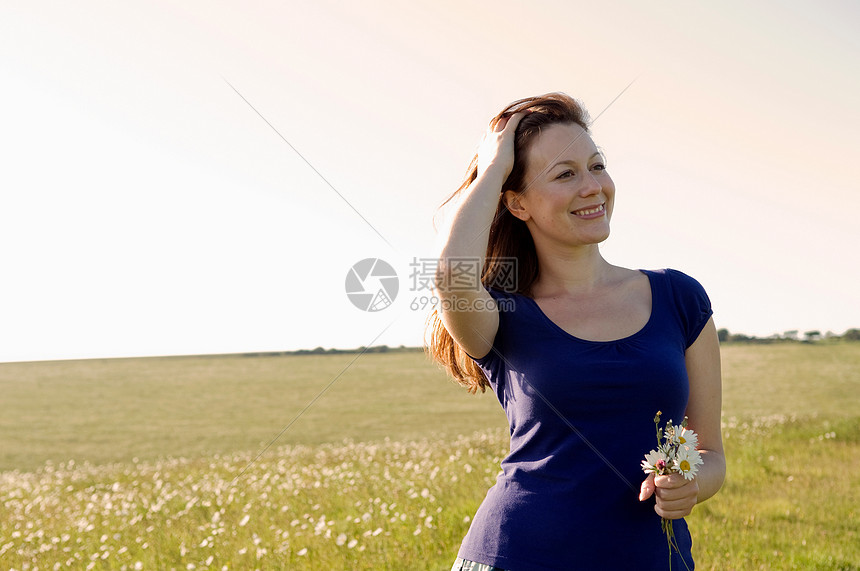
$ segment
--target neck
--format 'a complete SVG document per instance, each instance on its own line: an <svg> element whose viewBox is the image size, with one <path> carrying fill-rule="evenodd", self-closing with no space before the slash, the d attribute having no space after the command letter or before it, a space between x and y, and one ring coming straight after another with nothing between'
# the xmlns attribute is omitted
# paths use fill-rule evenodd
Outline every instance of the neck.
<svg viewBox="0 0 860 571"><path fill-rule="evenodd" d="M538 278L531 288L534 297L549 297L561 295L574 295L592 292L609 282L616 267L609 264L601 255L597 243L570 249L543 248L538 252L539 274Z"/></svg>

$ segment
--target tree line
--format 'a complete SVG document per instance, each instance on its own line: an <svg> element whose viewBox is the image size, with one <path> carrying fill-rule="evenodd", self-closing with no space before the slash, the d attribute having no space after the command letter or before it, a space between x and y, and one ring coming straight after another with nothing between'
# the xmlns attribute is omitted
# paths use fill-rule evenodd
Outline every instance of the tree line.
<svg viewBox="0 0 860 571"><path fill-rule="evenodd" d="M812 330L806 331L801 334L799 330L790 330L786 331L781 334L776 334L766 337L759 337L751 336L741 333L731 333L727 328L720 328L717 332L720 343L732 342L741 343L763 343L786 342L815 342L825 340L831 340L860 341L860 329L856 328L850 328L840 335L830 331L823 333L819 330Z"/></svg>
<svg viewBox="0 0 860 571"><path fill-rule="evenodd" d="M840 335L829 331L823 333L818 330L812 330L801 332L797 330L791 330L765 337L752 336L741 333L731 333L727 328L722 328L717 331L719 343L757 343L764 344L782 342L800 342L809 343L823 341L860 341L860 328L850 328ZM423 347L417 346L403 346L392 347L385 345L367 347L363 346L357 348L349 349L325 348L320 346L313 349L303 349L288 351L248 352L237 354L243 357L283 356L288 355L320 355L341 354L423 352Z"/></svg>

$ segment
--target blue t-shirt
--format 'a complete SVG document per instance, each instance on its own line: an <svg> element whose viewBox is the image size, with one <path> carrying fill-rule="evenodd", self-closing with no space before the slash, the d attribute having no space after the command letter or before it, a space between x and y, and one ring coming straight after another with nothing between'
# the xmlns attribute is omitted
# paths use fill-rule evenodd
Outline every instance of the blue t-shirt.
<svg viewBox="0 0 860 571"><path fill-rule="evenodd" d="M638 501L639 488L645 476L640 466L645 454L657 446L653 417L661 410L663 421L682 421L689 393L684 351L695 341L712 313L710 302L699 282L676 270L644 271L651 284L652 308L648 322L639 332L619 340L600 342L577 339L552 322L528 296L489 290L500 305L499 326L490 354L474 361L483 369L505 412L510 426L511 440L510 453L501 463L502 470L476 514L458 554L463 558L513 571L566 571L576 569L609 569L664 570L669 568L669 553L660 518L653 510L654 500ZM674 520L674 532L686 565L675 555L671 569L692 569L691 539L684 519Z"/></svg>

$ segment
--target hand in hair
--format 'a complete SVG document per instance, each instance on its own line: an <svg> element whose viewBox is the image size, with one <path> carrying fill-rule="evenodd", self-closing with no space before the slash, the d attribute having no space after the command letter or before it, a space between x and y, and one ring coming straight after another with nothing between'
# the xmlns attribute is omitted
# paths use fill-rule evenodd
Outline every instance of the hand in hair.
<svg viewBox="0 0 860 571"><path fill-rule="evenodd" d="M516 128L520 121L528 112L517 112L510 116L500 118L495 123L491 123L481 142L478 152L477 174L479 178L487 169L499 169L502 175L501 180L506 180L514 166L514 144Z"/></svg>

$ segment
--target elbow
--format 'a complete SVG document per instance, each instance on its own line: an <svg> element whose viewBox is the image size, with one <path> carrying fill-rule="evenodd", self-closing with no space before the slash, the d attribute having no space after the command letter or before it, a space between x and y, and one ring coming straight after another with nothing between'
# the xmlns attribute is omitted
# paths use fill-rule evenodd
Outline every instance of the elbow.
<svg viewBox="0 0 860 571"><path fill-rule="evenodd" d="M697 503L703 502L718 493L725 482L726 476L726 463L723 451L703 450L702 454L705 464L702 468L702 473L698 479L700 480L699 486L700 491Z"/></svg>

